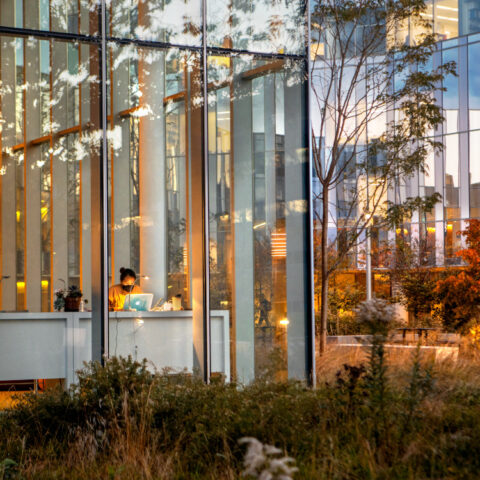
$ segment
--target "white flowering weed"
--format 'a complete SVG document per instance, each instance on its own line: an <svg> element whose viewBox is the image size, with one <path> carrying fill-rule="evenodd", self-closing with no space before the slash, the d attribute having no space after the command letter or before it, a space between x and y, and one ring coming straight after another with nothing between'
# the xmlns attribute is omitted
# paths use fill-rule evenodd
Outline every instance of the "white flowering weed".
<svg viewBox="0 0 480 480"><path fill-rule="evenodd" d="M293 474L299 470L294 466L295 462L293 458L285 456L280 458L282 451L275 446L264 444L255 438L251 437L244 437L239 440L239 444L248 444L247 450L245 454L243 463L244 467L241 476L244 477L256 478L260 480L293 480Z"/></svg>

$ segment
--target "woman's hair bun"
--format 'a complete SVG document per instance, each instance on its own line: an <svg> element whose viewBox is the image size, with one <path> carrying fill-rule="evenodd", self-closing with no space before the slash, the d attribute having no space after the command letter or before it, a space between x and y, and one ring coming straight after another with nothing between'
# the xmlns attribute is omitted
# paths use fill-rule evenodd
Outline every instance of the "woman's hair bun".
<svg viewBox="0 0 480 480"><path fill-rule="evenodd" d="M120 271L120 274L123 274L125 271L126 270L125 267L121 267L119 271Z"/></svg>

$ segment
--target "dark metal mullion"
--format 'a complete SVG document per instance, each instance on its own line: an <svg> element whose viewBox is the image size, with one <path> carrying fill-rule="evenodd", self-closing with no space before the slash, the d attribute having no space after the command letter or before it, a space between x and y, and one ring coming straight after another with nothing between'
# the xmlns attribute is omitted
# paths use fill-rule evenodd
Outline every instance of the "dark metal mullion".
<svg viewBox="0 0 480 480"><path fill-rule="evenodd" d="M101 37L89 35L61 32L21 28L4 26L0 26L0 35L24 36L29 38L29 36L53 39L63 40L78 41L88 43L94 43L101 44Z"/></svg>
<svg viewBox="0 0 480 480"><path fill-rule="evenodd" d="M307 83L305 95L306 122L307 130L306 134L307 144L307 166L308 170L307 174L308 230L308 237L307 242L308 248L307 255L308 279L307 283L308 293L308 304L306 336L306 364L307 378L310 385L315 388L316 384L315 341L315 318L314 295L314 226L313 213L314 209L313 200L313 183L312 142L313 140L310 114L311 86L311 23L310 0L306 0L307 17L306 61L307 79Z"/></svg>
<svg viewBox="0 0 480 480"><path fill-rule="evenodd" d="M206 49L210 53L216 55L223 55L227 54L252 56L264 58L291 59L303 59L304 55L277 53L271 53L250 51L242 49L226 48L222 47L210 46L205 45L203 41L201 46L174 44L166 42L146 40L131 38L107 37L107 41L124 45L131 44L143 47L162 48L166 49L171 48L182 50L197 51L202 52Z"/></svg>
<svg viewBox="0 0 480 480"><path fill-rule="evenodd" d="M203 265L203 306L204 310L203 337L203 350L204 360L203 365L204 369L203 374L205 383L210 383L211 367L211 340L210 317L210 273L209 250L209 172L208 137L208 94L207 29L207 0L202 0L202 77L203 83L202 87L204 100L203 103L203 126L202 130L203 162L203 225L204 232Z"/></svg>
<svg viewBox="0 0 480 480"><path fill-rule="evenodd" d="M126 38L121 38L106 36L99 36L52 31L12 27L4 26L0 26L0 35L25 36L29 36L60 40L66 40L75 42L94 43L101 45L103 41L116 43L122 45L132 44L136 46L144 47L169 49L173 48L181 50L195 51L202 52L206 49L208 53L215 55L244 55L253 56L266 59L284 59L303 60L305 56L295 54L258 52L239 49L210 46L203 45L199 46L172 44L165 42ZM99 23L102 21L100 16Z"/></svg>
<svg viewBox="0 0 480 480"><path fill-rule="evenodd" d="M107 117L107 56L106 33L106 7L105 0L101 0L99 23L100 22L101 41L99 45L100 61L100 75L101 79L100 98L101 111L100 126L102 132L102 136L100 152L100 187L101 209L101 249L100 256L101 266L100 270L101 274L100 284L101 288L101 297L99 302L102 334L102 364L109 355L109 319L108 296L109 273L108 270L108 162Z"/></svg>

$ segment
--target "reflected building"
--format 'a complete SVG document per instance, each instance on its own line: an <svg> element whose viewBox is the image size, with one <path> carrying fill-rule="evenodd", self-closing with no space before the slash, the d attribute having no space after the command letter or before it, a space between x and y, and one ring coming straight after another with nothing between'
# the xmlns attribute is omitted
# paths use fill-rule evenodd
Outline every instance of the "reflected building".
<svg viewBox="0 0 480 480"><path fill-rule="evenodd" d="M461 259L455 254L465 246L461 233L466 227L468 218L480 218L480 91L480 1L434 0L427 3L427 10L421 15L430 21L438 38L438 46L431 60L433 67L452 61L456 63L457 76L449 75L445 78L442 87L446 90L436 93L436 101L442 106L445 120L435 133L435 140L443 143L443 150L429 156L426 163L426 173L418 173L407 183L399 187L400 198L404 200L408 197L429 196L437 191L443 198L430 213L414 214L410 222L396 232L372 230L372 280L374 293L384 294L383 278L387 268L377 250L382 245L392 245L399 234L410 241L417 242L421 247L422 262L425 266L442 268L448 266L460 265ZM346 271L361 284L365 285L365 246L363 242L352 254ZM396 33L401 42L411 43L418 32L412 22L405 25L397 25ZM332 238L336 238L337 225L342 217L343 192L336 191L333 210L337 221L331 222ZM348 178L341 185L348 185ZM313 110L312 119L316 118ZM394 81L402 82L401 78Z"/></svg>
<svg viewBox="0 0 480 480"><path fill-rule="evenodd" d="M311 338L307 112L306 106L305 7L302 1L276 2L273 11L269 0L225 3L214 0L202 1L92 1L4 0L0 6L1 151L0 186L0 381L55 379L70 383L84 360L101 359L103 355L127 355L151 361L152 368L197 373L208 379L213 373L246 383L267 372L275 378L308 378L312 369ZM153 298L151 311L109 311L108 288L119 283L121 266L135 270L137 287ZM55 311L58 290L77 285L87 301L84 312Z"/></svg>

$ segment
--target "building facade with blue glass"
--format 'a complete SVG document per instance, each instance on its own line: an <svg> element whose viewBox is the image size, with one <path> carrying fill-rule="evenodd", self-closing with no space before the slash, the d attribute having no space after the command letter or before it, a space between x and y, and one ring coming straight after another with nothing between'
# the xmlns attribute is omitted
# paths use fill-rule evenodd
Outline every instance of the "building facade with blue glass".
<svg viewBox="0 0 480 480"><path fill-rule="evenodd" d="M399 231L371 228L372 273L373 293L390 296L392 287L388 278L388 266L385 255L377 254L384 246L393 245L398 234L420 247L420 258L422 265L432 267L444 267L460 265L461 259L455 254L465 246L461 233L470 218L479 218L480 212L480 112L480 22L480 1L438 0L427 3L427 9L421 14L422 18L429 21L438 39L437 47L428 65L435 68L448 62L455 62L457 75L447 75L435 95L436 102L441 106L445 121L432 134L436 141L443 143L443 150L428 155L425 173L417 173L407 182L397 186L394 192L385 192L385 200L405 200L409 197L430 196L436 192L442 196L432 211L421 215L417 212ZM330 219L328 225L330 238L338 243L341 239L337 234L338 228L342 221L342 203L345 199L342 191L349 186L342 185L331 193ZM362 241L351 253L346 271L351 274L350 282L358 281L365 285L366 255L366 241ZM402 25L397 25L395 33L399 42L412 45L420 31L414 21L409 21ZM376 128L381 134L385 128L385 123L379 124L377 119L367 127L370 135L375 135ZM322 192L319 184L314 178L314 192ZM312 110L312 119L315 128L316 106ZM316 203L315 210L320 211L320 203ZM402 82L402 78L396 78L393 83ZM324 51L315 44L317 51Z"/></svg>

